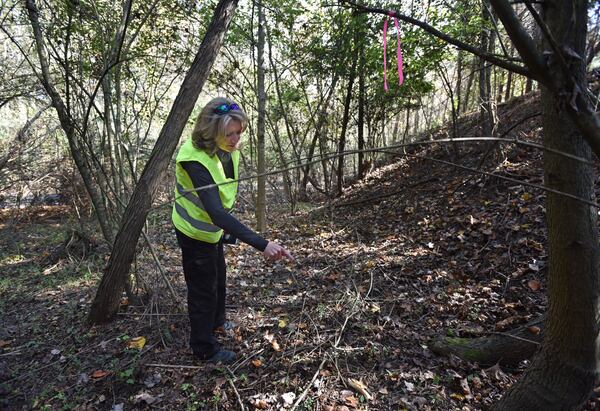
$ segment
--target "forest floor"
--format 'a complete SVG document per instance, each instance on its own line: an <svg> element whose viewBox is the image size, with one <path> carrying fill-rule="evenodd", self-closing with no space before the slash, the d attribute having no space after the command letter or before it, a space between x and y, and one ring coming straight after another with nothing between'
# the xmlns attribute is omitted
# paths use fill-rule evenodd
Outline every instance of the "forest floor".
<svg viewBox="0 0 600 411"><path fill-rule="evenodd" d="M349 410L482 410L498 399L526 368L527 362L511 369L492 364L484 365L436 355L430 349L431 342L441 336L473 337L499 333L541 315L546 305L546 238L544 222L544 191L435 162L424 157L451 161L449 146L436 144L411 150L409 154L389 155L389 163L371 172L366 179L349 187L342 198L293 215L276 207L271 210L269 239L283 242L297 258L297 263L266 263L260 253L245 245L228 247L228 316L237 326L220 337L225 346L237 351L239 360L231 366L196 364L187 345L188 327L185 305L185 286L168 207L157 208L148 220L150 238L163 270L173 286L175 297L167 290L147 246L141 243L135 270L137 281L153 293L142 302L124 299L118 317L107 325L89 327L85 320L109 251L77 235L77 226L68 207L36 207L2 212L0 224L0 409L144 410L249 409ZM459 164L542 185L541 154L539 149L517 145L502 145L479 164L490 144L461 144ZM500 133L528 117L506 136L540 143L540 118L536 95L528 95L500 106ZM477 136L472 117L461 123L460 136ZM447 130L438 130L434 138L447 137ZM594 409L597 401L591 399L587 408Z"/></svg>

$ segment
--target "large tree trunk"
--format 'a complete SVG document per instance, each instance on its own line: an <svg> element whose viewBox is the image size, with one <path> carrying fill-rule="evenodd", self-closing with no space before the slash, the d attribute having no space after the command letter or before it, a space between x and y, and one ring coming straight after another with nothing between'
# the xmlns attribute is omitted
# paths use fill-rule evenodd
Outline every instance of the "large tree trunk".
<svg viewBox="0 0 600 411"><path fill-rule="evenodd" d="M265 153L265 128L266 106L265 79L265 65L264 61L265 39L265 19L264 10L260 1L257 2L258 20L257 64L257 81L258 103L257 132L257 171L259 175L257 181L256 214L257 226L257 231L262 232L266 232L266 176L262 175L266 172Z"/></svg>
<svg viewBox="0 0 600 411"><path fill-rule="evenodd" d="M152 203L156 190L161 182L180 137L223 41L224 37L237 5L238 0L221 0L216 8L211 22L190 69L183 82L166 121L162 129L149 159L124 213L121 225L109 261L95 297L88 319L92 323L102 323L112 318L118 310L122 291L126 282L130 266L135 254L136 245Z"/></svg>
<svg viewBox="0 0 600 411"><path fill-rule="evenodd" d="M581 407L598 380L599 342L599 261L597 210L581 202L551 193L547 193L547 219L549 243L549 302L545 338L541 349L526 373L495 407L500 410L569 410ZM549 74L557 87L559 97L544 87L542 91L544 144L550 148L589 159L591 150L567 114L566 109L573 87L568 76L573 76L580 90L586 90L585 61L568 56L569 71L563 71L557 58L548 60ZM587 1L578 0L544 3L546 22L555 39L582 57L585 47ZM549 188L594 201L594 172L589 165L568 159L546 151L544 162L545 183Z"/></svg>

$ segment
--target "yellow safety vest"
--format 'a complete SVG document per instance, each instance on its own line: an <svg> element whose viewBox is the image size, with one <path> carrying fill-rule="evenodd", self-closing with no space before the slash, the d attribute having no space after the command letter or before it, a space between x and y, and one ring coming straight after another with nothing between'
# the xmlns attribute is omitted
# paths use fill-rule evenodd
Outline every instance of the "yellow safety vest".
<svg viewBox="0 0 600 411"><path fill-rule="evenodd" d="M195 189L188 174L180 163L190 161L197 161L207 168L218 187L220 199L224 208L228 211L232 209L237 195L238 183L238 169L240 152L236 150L231 153L233 162L234 178L227 178L220 160L216 154L211 156L203 150L199 150L194 147L191 139L182 145L176 158L176 174L175 201L172 213L172 220L176 228L189 237L209 243L218 243L224 231L214 224L205 209L197 193L193 191L185 191ZM221 183L232 182L228 184Z"/></svg>

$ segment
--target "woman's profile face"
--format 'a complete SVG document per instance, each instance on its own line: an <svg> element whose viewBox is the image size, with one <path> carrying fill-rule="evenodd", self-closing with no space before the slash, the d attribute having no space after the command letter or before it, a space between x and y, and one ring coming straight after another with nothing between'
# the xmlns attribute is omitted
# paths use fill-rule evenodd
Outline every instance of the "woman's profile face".
<svg viewBox="0 0 600 411"><path fill-rule="evenodd" d="M218 148L226 152L232 152L237 149L241 138L242 126L240 122L236 120L231 120L226 127L224 136L218 136L216 141Z"/></svg>

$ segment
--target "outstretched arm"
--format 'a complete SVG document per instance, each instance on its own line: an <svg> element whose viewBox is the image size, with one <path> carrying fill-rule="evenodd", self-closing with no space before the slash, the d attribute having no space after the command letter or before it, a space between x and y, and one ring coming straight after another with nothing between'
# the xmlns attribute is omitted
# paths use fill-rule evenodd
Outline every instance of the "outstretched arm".
<svg viewBox="0 0 600 411"><path fill-rule="evenodd" d="M282 246L274 242L269 242L257 233L242 223L224 209L222 205L217 187L211 187L197 192L206 211L214 224L236 237L241 241L250 245L262 252L267 259L272 259L276 260L285 257L293 261L292 255ZM215 184L210 172L199 162L191 161L182 163L183 167L191 178L194 187L201 187Z"/></svg>

